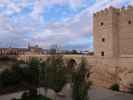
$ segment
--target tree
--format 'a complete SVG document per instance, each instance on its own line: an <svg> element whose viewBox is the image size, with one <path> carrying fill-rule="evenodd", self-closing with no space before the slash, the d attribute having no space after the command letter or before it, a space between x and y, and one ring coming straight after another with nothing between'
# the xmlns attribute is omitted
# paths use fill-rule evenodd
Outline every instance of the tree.
<svg viewBox="0 0 133 100"><path fill-rule="evenodd" d="M89 76L88 70L86 68L87 64L85 59L83 58L82 57L81 63L80 63L78 68L74 73L73 71L72 80L72 96L73 100L88 100L88 91L90 84L89 85L86 79L86 75Z"/></svg>
<svg viewBox="0 0 133 100"><path fill-rule="evenodd" d="M0 77L1 83L1 84L4 88L5 87L11 86L15 84L16 86L16 80L15 82L12 74L10 70L8 69L7 69L3 71L0 76L2 77Z"/></svg>
<svg viewBox="0 0 133 100"><path fill-rule="evenodd" d="M77 64L75 60L71 58L71 60L70 58L67 62L67 68L66 66L67 72L67 79L68 83L71 83L72 81L72 73L73 73L75 68Z"/></svg>
<svg viewBox="0 0 133 100"><path fill-rule="evenodd" d="M29 63L29 67L28 68L24 68L26 69L23 75L24 75L25 78L24 81L28 86L27 87L29 90L29 94L32 95L37 95L37 88L39 85L39 72L40 68L39 70L40 66L40 61L36 58L32 58L31 62Z"/></svg>
<svg viewBox="0 0 133 100"><path fill-rule="evenodd" d="M17 84L21 83L21 81L23 77L22 68L21 68L19 63L17 63L13 65L11 69L12 74L14 77L15 80L16 78L16 82Z"/></svg>
<svg viewBox="0 0 133 100"><path fill-rule="evenodd" d="M64 86L66 82L66 73L65 75L66 71L64 70L66 70L63 58L61 55L55 55L51 56L50 58L48 58L46 62L47 62L46 67L47 65L47 71L46 78L48 87L52 89L57 93L57 92L61 91Z"/></svg>
<svg viewBox="0 0 133 100"><path fill-rule="evenodd" d="M20 67L19 68L19 64L14 64L16 65L12 65L14 66L10 69L6 69L2 72L0 76L1 84L4 88L4 85L6 87L11 86L15 86L20 84L21 83L22 75L22 71Z"/></svg>
<svg viewBox="0 0 133 100"><path fill-rule="evenodd" d="M35 58L32 58L32 59L29 65L31 67L29 67L32 73L32 77L31 78L33 79L32 82L34 85L38 85L39 81L39 75L40 67L40 63L39 59Z"/></svg>
<svg viewBox="0 0 133 100"><path fill-rule="evenodd" d="M46 62L42 61L44 62L41 62L40 67L40 76L41 84L43 84L43 87L45 92L45 96L47 96L47 94L48 86L46 82L47 82L46 76L47 72L47 67L46 69L47 65L46 67Z"/></svg>

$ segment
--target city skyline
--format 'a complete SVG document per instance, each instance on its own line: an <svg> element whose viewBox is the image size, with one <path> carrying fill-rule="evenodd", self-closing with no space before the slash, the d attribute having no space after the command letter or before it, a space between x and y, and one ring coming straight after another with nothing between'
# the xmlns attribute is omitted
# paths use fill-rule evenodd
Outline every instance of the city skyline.
<svg viewBox="0 0 133 100"><path fill-rule="evenodd" d="M92 49L93 47L92 26L92 16L95 12L103 9L110 6L119 7L130 5L133 5L133 1L131 0L0 0L0 43L0 47L10 47L8 46L17 47L26 47L28 43L34 44L38 44L43 48L47 48L51 46L52 45L56 44L66 49L81 49L79 50L88 49Z"/></svg>

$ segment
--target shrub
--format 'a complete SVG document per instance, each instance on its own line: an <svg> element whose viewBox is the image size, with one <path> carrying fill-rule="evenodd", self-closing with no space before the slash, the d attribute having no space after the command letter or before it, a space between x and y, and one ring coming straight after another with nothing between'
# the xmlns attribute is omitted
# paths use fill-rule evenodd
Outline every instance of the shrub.
<svg viewBox="0 0 133 100"><path fill-rule="evenodd" d="M7 69L5 70L1 73L0 82L1 80L1 85L4 87L13 86L18 84L18 78L14 73Z"/></svg>
<svg viewBox="0 0 133 100"><path fill-rule="evenodd" d="M130 86L129 89L129 93L133 94L133 84L132 83L128 85Z"/></svg>
<svg viewBox="0 0 133 100"><path fill-rule="evenodd" d="M119 84L115 83L117 84L114 84L109 88L114 91L119 91Z"/></svg>
<svg viewBox="0 0 133 100"><path fill-rule="evenodd" d="M16 65L15 65L10 69L5 69L5 70L1 72L0 77L1 84L0 82L0 84L4 87L12 86L16 86L16 85L20 84L23 77L22 74L22 70L17 63Z"/></svg>

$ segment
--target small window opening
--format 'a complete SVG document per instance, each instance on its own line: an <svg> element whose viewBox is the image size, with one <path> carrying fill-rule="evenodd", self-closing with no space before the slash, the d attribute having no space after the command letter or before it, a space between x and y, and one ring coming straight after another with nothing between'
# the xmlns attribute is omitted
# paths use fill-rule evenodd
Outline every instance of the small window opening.
<svg viewBox="0 0 133 100"><path fill-rule="evenodd" d="M101 55L102 56L104 56L104 52L102 50Z"/></svg>
<svg viewBox="0 0 133 100"><path fill-rule="evenodd" d="M128 22L128 24L131 24L132 23L130 19Z"/></svg>
<svg viewBox="0 0 133 100"><path fill-rule="evenodd" d="M101 23L100 23L102 27L104 24L102 21Z"/></svg>
<svg viewBox="0 0 133 100"><path fill-rule="evenodd" d="M102 42L105 42L105 38L102 38Z"/></svg>

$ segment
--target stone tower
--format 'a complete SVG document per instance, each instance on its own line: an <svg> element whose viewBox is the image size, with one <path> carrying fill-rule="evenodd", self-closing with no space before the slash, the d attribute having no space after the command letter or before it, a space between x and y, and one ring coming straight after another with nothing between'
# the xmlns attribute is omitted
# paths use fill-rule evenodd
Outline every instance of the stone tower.
<svg viewBox="0 0 133 100"><path fill-rule="evenodd" d="M121 57L133 57L133 23L133 7L131 6L126 7L128 8L123 8L119 9L111 7L102 11L95 13L93 19L94 17L94 23L93 21L94 26L93 27L94 45L95 53L96 57L109 58L116 57L114 58Z"/></svg>
<svg viewBox="0 0 133 100"><path fill-rule="evenodd" d="M124 7L119 9L120 8L115 8L111 7L107 9L105 9L94 14L93 19L93 30L95 57L96 58L94 67L93 71L94 70L93 74L91 75L93 83L94 83L99 86L109 87L112 85L110 84L119 83L121 91L122 89L122 92L125 88L130 89L130 84L133 84L133 7L131 6L129 6L125 8Z"/></svg>
<svg viewBox="0 0 133 100"><path fill-rule="evenodd" d="M106 57L110 58L114 57L118 57L119 53L119 41L118 43L119 38L118 33L119 29L118 25L119 21L119 9L116 9L112 7L108 8L110 9L106 9L103 11L98 12L94 14L93 19L94 23L93 21L93 30L94 44L95 56L97 57L108 58Z"/></svg>

